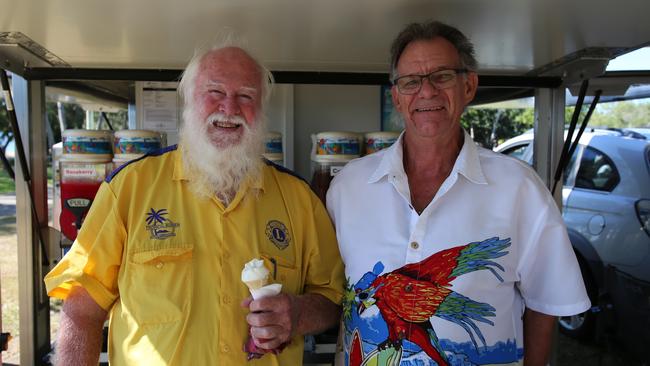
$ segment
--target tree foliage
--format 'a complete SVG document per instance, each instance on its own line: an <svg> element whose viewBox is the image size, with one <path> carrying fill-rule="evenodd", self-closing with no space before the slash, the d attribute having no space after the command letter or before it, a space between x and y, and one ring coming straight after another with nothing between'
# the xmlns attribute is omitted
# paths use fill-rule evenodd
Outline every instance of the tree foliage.
<svg viewBox="0 0 650 366"><path fill-rule="evenodd" d="M635 127L650 127L650 101L646 100L640 100L636 101L626 101L598 104L589 122L589 126L598 127L628 128ZM586 113L587 108L583 108L582 115Z"/></svg>
<svg viewBox="0 0 650 366"><path fill-rule="evenodd" d="M491 148L495 146L500 142L517 135L521 134L533 126L533 109L483 109L469 108L463 115L461 119L461 125L472 134L475 141L483 146Z"/></svg>
<svg viewBox="0 0 650 366"><path fill-rule="evenodd" d="M4 151L13 138L13 135L9 121L7 113L5 101L4 99L0 99L0 148Z"/></svg>
<svg viewBox="0 0 650 366"><path fill-rule="evenodd" d="M72 103L62 103L62 113L65 124L64 129L81 129L85 128L86 112L80 105ZM0 99L0 147L4 150L13 139L13 134L7 113L4 99ZM61 142L61 126L59 119L58 107L56 102L46 102L46 119L52 129L54 142ZM126 110L106 114L111 124L115 130L125 129L128 125L128 112ZM95 113L94 116L93 126L99 126L103 129L109 129L100 113Z"/></svg>
<svg viewBox="0 0 650 366"><path fill-rule="evenodd" d="M83 129L86 125L86 113L84 109L77 104L67 103L62 103L62 107L63 119L65 124L64 129ZM55 142L61 141L61 125L59 121L58 106L56 102L47 102L46 109L47 118L53 132ZM127 128L128 124L128 114L126 110L121 111L105 113L110 122L114 130L121 130ZM89 125L101 127L98 129L109 129L99 111L93 115L94 121Z"/></svg>
<svg viewBox="0 0 650 366"><path fill-rule="evenodd" d="M484 109L468 108L461 118L461 123L464 128L472 133L476 142L486 147L493 147L510 138L518 135L533 127L534 121L534 112L533 108L525 109ZM635 101L627 101L598 104L588 123L588 127L617 128L650 127L650 100L639 100ZM565 124L570 123L575 107L571 106L565 109ZM583 105L578 118L578 123L583 121L589 109L589 105Z"/></svg>
<svg viewBox="0 0 650 366"><path fill-rule="evenodd" d="M85 117L85 112L79 105L70 103L62 103L63 118L65 122L65 129L79 129L84 128ZM58 113L58 107L56 102L46 102L46 115L47 121L51 126L54 137L54 141L57 142L61 141L61 131Z"/></svg>

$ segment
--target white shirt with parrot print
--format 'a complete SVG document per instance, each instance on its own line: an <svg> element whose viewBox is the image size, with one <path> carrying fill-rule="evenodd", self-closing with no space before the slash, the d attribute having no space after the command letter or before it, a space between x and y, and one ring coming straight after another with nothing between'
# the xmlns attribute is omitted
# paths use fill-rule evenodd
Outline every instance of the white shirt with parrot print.
<svg viewBox="0 0 650 366"><path fill-rule="evenodd" d="M327 207L335 225L341 254L345 265L347 283L342 324L345 365L349 366L500 365L523 363L523 312L526 307L542 313L558 316L573 315L589 309L590 303L561 215L547 189L533 170L521 161L478 147L466 132L464 144L452 170L433 199L420 215L411 207L408 180L402 165L402 135L391 148L351 161L333 180L327 195Z"/></svg>

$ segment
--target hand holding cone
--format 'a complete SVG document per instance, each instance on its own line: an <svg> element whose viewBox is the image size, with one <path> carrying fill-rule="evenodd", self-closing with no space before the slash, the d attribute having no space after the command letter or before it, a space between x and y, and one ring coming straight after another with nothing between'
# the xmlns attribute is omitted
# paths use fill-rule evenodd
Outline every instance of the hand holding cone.
<svg viewBox="0 0 650 366"><path fill-rule="evenodd" d="M268 296L276 295L280 293L282 288L282 284L268 284L270 271L265 267L263 259L253 259L245 264L241 277L242 281L247 285L252 296L256 300ZM260 358L266 353L279 354L285 347L289 343L286 343L275 349L271 350L263 349L259 348L254 344L253 339L250 335L250 327L249 329L249 336L243 347L243 351L247 353L247 360Z"/></svg>

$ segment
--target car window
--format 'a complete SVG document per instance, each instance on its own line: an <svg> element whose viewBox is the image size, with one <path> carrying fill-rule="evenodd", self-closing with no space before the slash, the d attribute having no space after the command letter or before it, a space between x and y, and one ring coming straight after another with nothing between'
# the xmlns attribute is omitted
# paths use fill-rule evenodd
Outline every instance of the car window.
<svg viewBox="0 0 650 366"><path fill-rule="evenodd" d="M530 143L525 143L523 144L514 146L502 151L503 154L511 156L521 160L524 160L524 155L529 144Z"/></svg>
<svg viewBox="0 0 650 366"><path fill-rule="evenodd" d="M575 187L605 191L612 191L620 181L620 177L616 168L612 160L607 155L600 151L591 147L586 147L582 155L578 172L576 176Z"/></svg>
<svg viewBox="0 0 650 366"><path fill-rule="evenodd" d="M580 148L577 148L572 155L563 172L563 185L567 185L570 184L569 179L571 175L574 171L576 162L576 158L579 154Z"/></svg>

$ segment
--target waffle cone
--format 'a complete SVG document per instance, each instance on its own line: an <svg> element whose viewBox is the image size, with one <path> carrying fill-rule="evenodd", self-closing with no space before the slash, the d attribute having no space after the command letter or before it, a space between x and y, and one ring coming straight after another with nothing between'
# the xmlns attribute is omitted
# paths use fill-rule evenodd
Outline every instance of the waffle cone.
<svg viewBox="0 0 650 366"><path fill-rule="evenodd" d="M257 290L266 285L267 283L267 279L258 279L260 280L244 281L244 282L250 290Z"/></svg>

